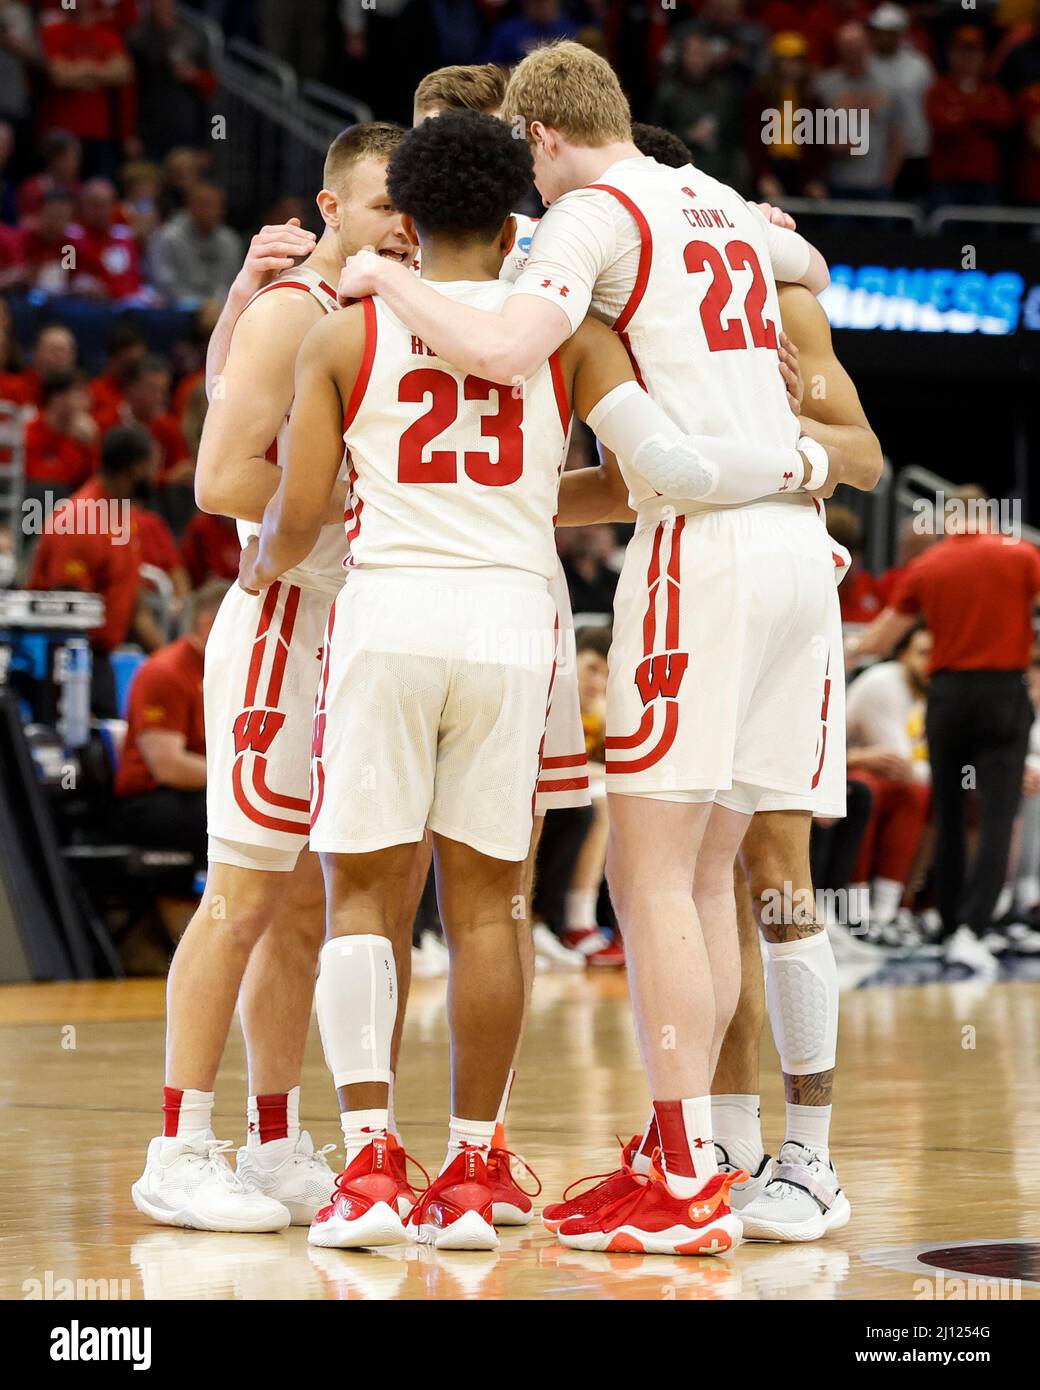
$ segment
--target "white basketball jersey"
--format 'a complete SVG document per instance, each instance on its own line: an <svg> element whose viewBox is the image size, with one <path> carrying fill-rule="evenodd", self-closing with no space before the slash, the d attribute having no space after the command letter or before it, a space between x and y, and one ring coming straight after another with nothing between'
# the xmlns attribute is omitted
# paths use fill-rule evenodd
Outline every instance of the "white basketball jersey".
<svg viewBox="0 0 1040 1390"><path fill-rule="evenodd" d="M288 583L335 593L342 584L347 551L342 530L337 524L323 527L317 543L302 563L281 576ZM327 313L336 311L339 306L335 287L324 281L318 273L303 266L285 271L253 298L288 288L308 291ZM286 455L291 405L268 454L270 460L282 467ZM260 525L239 520L237 524L240 543L244 545L250 537L259 534ZM346 477L345 465L340 477Z"/></svg>
<svg viewBox="0 0 1040 1390"><path fill-rule="evenodd" d="M557 571L554 522L571 412L559 360L556 354L517 390L465 374L435 355L379 298L363 301L366 327L364 362L346 411L345 430L351 490L345 521L351 566L471 567L494 566L514 568L549 579ZM427 283L445 297L498 313L511 288L505 281Z"/></svg>
<svg viewBox="0 0 1040 1390"><path fill-rule="evenodd" d="M640 381L659 405L687 432L793 448L800 434L777 366L781 314L763 223L734 190L690 165L676 170L651 161L632 163L629 167L613 169L604 181L591 185L616 197L632 216L640 232L641 250L636 281L620 316L607 318L625 343ZM625 473L636 503L655 495L647 483Z"/></svg>

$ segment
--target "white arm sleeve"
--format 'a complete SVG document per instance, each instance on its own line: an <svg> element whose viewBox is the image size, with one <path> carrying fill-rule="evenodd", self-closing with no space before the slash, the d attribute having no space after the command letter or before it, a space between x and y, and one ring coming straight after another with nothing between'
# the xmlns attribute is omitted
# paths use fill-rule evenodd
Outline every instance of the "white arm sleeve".
<svg viewBox="0 0 1040 1390"><path fill-rule="evenodd" d="M764 228L771 266L776 280L791 283L801 283L809 267L811 252L809 243L797 232L773 225L756 206L748 204L749 208L760 220Z"/></svg>
<svg viewBox="0 0 1040 1390"><path fill-rule="evenodd" d="M528 263L514 283L513 293L534 295L545 298L565 312L574 333L586 317L598 277L616 255L617 231L611 196L598 190L577 190L552 205L538 224L532 241Z"/></svg>
<svg viewBox="0 0 1040 1390"><path fill-rule="evenodd" d="M634 506L656 494L683 500L709 500L718 505L739 504L783 491L796 491L805 469L797 449L755 445L722 437L685 435L667 414L634 382L626 382L609 392L590 410L586 422L604 446L616 455Z"/></svg>

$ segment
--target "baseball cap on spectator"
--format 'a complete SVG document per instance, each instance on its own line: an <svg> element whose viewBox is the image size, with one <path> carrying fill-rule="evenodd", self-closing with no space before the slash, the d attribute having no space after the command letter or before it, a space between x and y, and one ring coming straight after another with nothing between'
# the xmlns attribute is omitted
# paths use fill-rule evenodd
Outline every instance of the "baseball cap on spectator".
<svg viewBox="0 0 1040 1390"><path fill-rule="evenodd" d="M794 58L806 56L809 48L808 41L802 33L791 30L777 32L770 41L769 52L774 56L784 58Z"/></svg>
<svg viewBox="0 0 1040 1390"><path fill-rule="evenodd" d="M900 33L906 30L909 23L909 19L904 9L899 5L892 3L883 3L871 14L867 21L868 27L888 32Z"/></svg>

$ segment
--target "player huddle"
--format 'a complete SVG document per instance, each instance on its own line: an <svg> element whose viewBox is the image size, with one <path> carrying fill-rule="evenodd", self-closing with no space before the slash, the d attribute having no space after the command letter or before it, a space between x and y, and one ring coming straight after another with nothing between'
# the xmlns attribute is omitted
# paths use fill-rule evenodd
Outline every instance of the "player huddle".
<svg viewBox="0 0 1040 1390"><path fill-rule="evenodd" d="M588 800L567 598L553 527L612 519L636 521L617 592L607 697L608 880L626 944L632 1002L653 1112L608 1178L541 1213L561 1242L584 1249L716 1255L748 1238L812 1240L850 1218L827 1148L838 1011L833 955L821 926L794 913L767 932L769 1012L788 1087L787 1137L775 1166L762 1150L757 1101L758 949L748 893L775 887L804 902L812 811L843 814L843 745L842 668L836 583L844 561L828 540L818 499L841 481L872 487L880 454L812 296L826 284L826 265L808 243L669 150L662 132L633 132L627 104L609 64L573 43L535 50L505 82L494 69L442 69L419 86L412 132L377 123L345 131L328 153L319 241L295 226L265 229L255 241L209 346L211 405L198 465L199 505L239 518L244 543L239 588L227 595L208 645L206 677L210 870L205 894L170 969L164 1127L132 1192L138 1209L161 1223L260 1232L308 1222L311 1244L349 1249L418 1239L444 1249L494 1248L496 1225L529 1222L534 1208L512 1175L504 1121L534 973L530 923L524 919L544 810ZM415 912L432 856L449 953L452 1110L444 1166L422 1191L410 1185L393 1107ZM312 993L343 1124L346 1166L336 1179L298 1124L299 1079ZM237 1000L250 1062L249 1136L233 1172L212 1130L213 1085ZM604 449L600 467L562 474L573 414L588 423ZM832 386L812 420L802 403L798 355ZM548 211L536 228L513 214L533 175Z"/></svg>

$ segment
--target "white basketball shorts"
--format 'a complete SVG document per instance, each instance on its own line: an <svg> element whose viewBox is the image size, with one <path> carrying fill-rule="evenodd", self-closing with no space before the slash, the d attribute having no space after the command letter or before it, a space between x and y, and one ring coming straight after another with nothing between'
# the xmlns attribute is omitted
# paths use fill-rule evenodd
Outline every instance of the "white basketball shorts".
<svg viewBox="0 0 1040 1390"><path fill-rule="evenodd" d="M739 788L755 788L755 802L766 792L806 797L819 771L825 689L834 641L835 570L827 538L814 510L791 499L768 499L740 508L707 510L639 526L629 546L617 594L608 686L607 791L698 800Z"/></svg>
<svg viewBox="0 0 1040 1390"><path fill-rule="evenodd" d="M311 847L319 852L360 853L420 840L427 828L495 858L522 861L528 854L557 640L557 613L544 581L515 570L373 569L351 571L330 613L313 739Z"/></svg>

